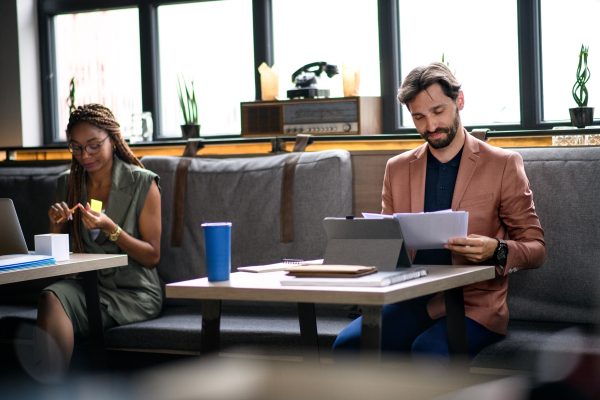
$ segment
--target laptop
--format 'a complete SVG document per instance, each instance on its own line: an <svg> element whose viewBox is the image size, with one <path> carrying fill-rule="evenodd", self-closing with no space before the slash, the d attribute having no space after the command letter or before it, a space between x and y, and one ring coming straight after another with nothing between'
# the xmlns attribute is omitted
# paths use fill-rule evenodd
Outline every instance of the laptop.
<svg viewBox="0 0 600 400"><path fill-rule="evenodd" d="M11 254L29 254L26 242L20 225L14 205L12 200L8 198L0 198L0 227L2 227L0 230L0 256Z"/></svg>
<svg viewBox="0 0 600 400"><path fill-rule="evenodd" d="M328 239L323 264L336 265L356 265L375 266L380 271L394 271L400 268L411 268L412 263L406 248L399 223L396 219L334 218L325 218L323 222Z"/></svg>

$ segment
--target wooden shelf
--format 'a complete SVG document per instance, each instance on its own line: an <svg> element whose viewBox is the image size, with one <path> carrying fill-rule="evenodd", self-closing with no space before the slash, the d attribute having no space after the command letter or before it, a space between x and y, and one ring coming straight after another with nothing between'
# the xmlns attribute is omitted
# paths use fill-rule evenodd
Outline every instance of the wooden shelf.
<svg viewBox="0 0 600 400"><path fill-rule="evenodd" d="M403 151L413 149L424 143L423 139L389 139L382 137L377 140L362 140L358 138L351 140L321 140L315 141L308 147L306 151L318 151L334 149L341 149L352 151L392 150ZM200 150L197 154L202 156L219 155L266 154L272 151L272 145L269 141L262 143L237 141L233 143L221 143L215 144L207 143L206 147ZM41 148L10 149L11 159L18 161L57 160L71 160L71 155L67 149L52 148L48 149ZM552 136L517 137L491 138L486 143L499 147L527 147L552 146ZM182 156L185 146L182 142L161 145L157 142L147 146L136 144L131 146L133 153L140 158L147 155L176 156ZM282 146L286 151L291 151L295 145L293 141L282 142ZM0 160L5 160L8 150L0 153Z"/></svg>

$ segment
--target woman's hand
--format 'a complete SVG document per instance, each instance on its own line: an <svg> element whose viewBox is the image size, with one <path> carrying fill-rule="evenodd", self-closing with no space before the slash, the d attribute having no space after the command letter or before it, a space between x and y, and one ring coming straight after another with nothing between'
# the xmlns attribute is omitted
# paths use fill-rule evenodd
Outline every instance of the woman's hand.
<svg viewBox="0 0 600 400"><path fill-rule="evenodd" d="M53 225L64 225L69 220L73 219L72 215L74 211L70 210L66 202L57 203L52 205L48 212L50 220Z"/></svg>
<svg viewBox="0 0 600 400"><path fill-rule="evenodd" d="M95 229L99 229L103 231L107 235L111 233L116 228L116 224L107 216L103 213L91 210L88 202L85 208L80 204L78 206L81 212L82 216L82 221L87 230Z"/></svg>
<svg viewBox="0 0 600 400"><path fill-rule="evenodd" d="M161 201L160 192L155 181L153 181L147 196L138 221L139 239L130 236L124 229L114 243L125 253L130 257L149 269L153 269L158 263L160 259L161 217ZM83 224L88 230L93 229L99 229L107 235L109 235L117 228L117 224L104 214L90 210L89 202L85 207L78 205L80 211Z"/></svg>

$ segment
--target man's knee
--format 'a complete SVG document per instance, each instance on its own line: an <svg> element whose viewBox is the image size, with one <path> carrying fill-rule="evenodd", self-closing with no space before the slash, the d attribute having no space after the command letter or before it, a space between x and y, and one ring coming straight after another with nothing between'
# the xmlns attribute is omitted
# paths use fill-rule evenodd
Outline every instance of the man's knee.
<svg viewBox="0 0 600 400"><path fill-rule="evenodd" d="M333 352L358 351L360 347L360 332L357 334L353 332L346 332L342 331L338 336L335 341L332 348Z"/></svg>
<svg viewBox="0 0 600 400"><path fill-rule="evenodd" d="M419 336L413 343L411 347L411 354L416 355L421 355L437 357L449 357L449 349L446 336L444 335L437 335L429 334L432 332L426 332Z"/></svg>
<svg viewBox="0 0 600 400"><path fill-rule="evenodd" d="M345 357L358 354L360 347L361 319L359 319L354 321L341 331L333 344L332 351L333 358L338 360Z"/></svg>

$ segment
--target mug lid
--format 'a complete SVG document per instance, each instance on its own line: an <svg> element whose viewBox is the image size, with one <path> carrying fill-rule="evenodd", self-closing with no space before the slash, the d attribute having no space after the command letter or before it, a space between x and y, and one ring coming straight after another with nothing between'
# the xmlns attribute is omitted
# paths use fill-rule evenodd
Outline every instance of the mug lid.
<svg viewBox="0 0 600 400"><path fill-rule="evenodd" d="M232 223L230 222L212 222L210 223L205 223L201 224L201 227L209 227L226 226L232 226Z"/></svg>

